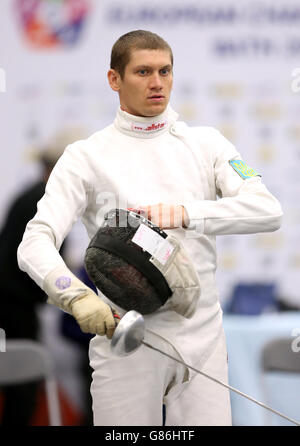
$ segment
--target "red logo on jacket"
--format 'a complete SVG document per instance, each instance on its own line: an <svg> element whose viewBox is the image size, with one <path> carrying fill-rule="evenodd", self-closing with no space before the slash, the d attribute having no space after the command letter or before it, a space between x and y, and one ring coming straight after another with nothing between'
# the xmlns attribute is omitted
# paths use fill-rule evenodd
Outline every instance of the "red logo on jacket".
<svg viewBox="0 0 300 446"><path fill-rule="evenodd" d="M163 121L165 122L157 123L158 124L153 123L152 125L143 126L143 124L133 124L132 126L132 130L134 131L151 132L156 131L162 129L167 126L167 121Z"/></svg>

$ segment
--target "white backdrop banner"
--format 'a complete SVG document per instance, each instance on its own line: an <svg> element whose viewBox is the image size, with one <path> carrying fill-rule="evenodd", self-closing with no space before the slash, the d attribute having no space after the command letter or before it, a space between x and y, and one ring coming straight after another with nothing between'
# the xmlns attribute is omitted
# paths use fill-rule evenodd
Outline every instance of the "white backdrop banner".
<svg viewBox="0 0 300 446"><path fill-rule="evenodd" d="M233 285L239 281L276 281L279 293L291 301L300 302L298 287L300 280L300 206L298 197L300 190L299 164L300 160L300 1L279 0L275 1L232 0L212 1L180 1L167 0L163 2L99 0L2 0L0 20L0 78L1 160L0 217L4 218L7 207L13 196L37 175L37 166L27 160L31 146L45 143L55 131L66 125L80 125L89 134L111 123L118 105L117 97L109 88L106 77L112 45L120 35L134 29L147 29L158 33L170 43L174 53L174 91L171 102L180 117L191 125L207 125L217 127L237 148L247 163L260 172L266 185L281 201L285 215L282 229L276 233L245 236L218 237L219 269L218 278L222 302L230 295Z"/></svg>

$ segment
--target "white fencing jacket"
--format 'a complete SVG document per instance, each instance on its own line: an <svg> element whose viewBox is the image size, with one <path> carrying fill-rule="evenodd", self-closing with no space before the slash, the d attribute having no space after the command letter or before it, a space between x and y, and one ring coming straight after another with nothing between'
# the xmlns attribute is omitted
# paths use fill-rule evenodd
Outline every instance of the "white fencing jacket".
<svg viewBox="0 0 300 446"><path fill-rule="evenodd" d="M77 219L81 218L89 237L93 237L103 220L103 215L112 208L123 208L162 203L184 205L190 218L190 226L186 229L179 228L169 231L180 239L193 261L200 280L201 292L196 313L189 319L163 307L158 311L145 317L147 328L170 342L187 363L200 367L213 349L222 328L222 312L215 280L216 260L215 236L219 234L236 234L265 232L277 230L280 226L282 211L279 203L263 184L260 176L246 175L245 179L230 165L229 160L241 160L241 156L232 144L223 137L216 129L208 127L188 127L185 123L177 121L177 114L169 106L162 115L151 118L136 117L119 109L114 123L84 140L77 141L67 147L52 172L47 184L45 194L39 202L36 215L28 224L18 251L18 260L20 268L28 273L39 286L45 290L45 277L57 267L67 268L58 250ZM105 301L109 303L108 298L102 296ZM67 299L74 297L65 295Z"/></svg>

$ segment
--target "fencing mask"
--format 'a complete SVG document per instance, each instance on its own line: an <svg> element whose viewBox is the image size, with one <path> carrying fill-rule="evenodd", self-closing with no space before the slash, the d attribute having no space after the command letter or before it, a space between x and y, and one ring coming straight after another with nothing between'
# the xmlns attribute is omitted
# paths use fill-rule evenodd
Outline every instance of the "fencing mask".
<svg viewBox="0 0 300 446"><path fill-rule="evenodd" d="M200 293L199 279L192 263L178 239L171 235L167 235L164 231L142 216L131 211L116 209L108 212L104 218L104 222L90 242L86 252L84 261L86 270L90 278L98 289L110 300L117 305L127 311L134 310L142 314L151 314L162 306L172 309L183 316L189 318L193 315Z"/></svg>

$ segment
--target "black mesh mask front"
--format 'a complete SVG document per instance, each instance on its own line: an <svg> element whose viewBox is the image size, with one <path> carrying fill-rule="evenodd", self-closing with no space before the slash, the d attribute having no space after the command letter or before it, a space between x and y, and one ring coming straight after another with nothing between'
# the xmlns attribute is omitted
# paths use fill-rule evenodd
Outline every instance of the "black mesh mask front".
<svg viewBox="0 0 300 446"><path fill-rule="evenodd" d="M172 294L167 282L161 272L149 261L151 255L136 244L132 240L140 224L146 224L164 238L168 237L161 229L139 215L127 210L118 209L111 211L105 215L104 222L90 242L86 252L84 261L86 270L90 278L98 289L109 299L114 303L125 310L135 310L142 314L150 314L162 306Z"/></svg>

